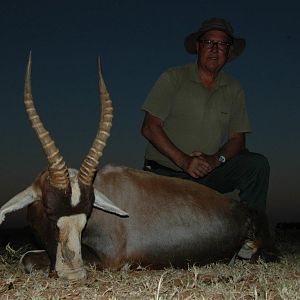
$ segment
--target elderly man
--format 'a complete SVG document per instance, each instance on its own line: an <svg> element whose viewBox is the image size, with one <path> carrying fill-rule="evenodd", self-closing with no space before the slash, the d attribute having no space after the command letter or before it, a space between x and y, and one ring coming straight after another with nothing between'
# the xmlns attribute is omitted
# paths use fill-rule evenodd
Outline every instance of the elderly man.
<svg viewBox="0 0 300 300"><path fill-rule="evenodd" d="M174 68L168 70L162 74L150 92L142 108L146 112L142 128L142 134L149 142L146 149L144 169L163 175L183 178L192 180L210 187L222 193L239 190L240 199L248 205L260 211L265 211L269 177L269 165L267 159L262 155L250 152L246 148L246 134L251 131L246 109L244 90L237 80L222 71L225 64L238 57L243 51L245 47L245 40L234 36L233 28L225 19L213 18L203 22L199 30L188 35L185 40L185 47L188 52L197 55L197 63Z"/></svg>

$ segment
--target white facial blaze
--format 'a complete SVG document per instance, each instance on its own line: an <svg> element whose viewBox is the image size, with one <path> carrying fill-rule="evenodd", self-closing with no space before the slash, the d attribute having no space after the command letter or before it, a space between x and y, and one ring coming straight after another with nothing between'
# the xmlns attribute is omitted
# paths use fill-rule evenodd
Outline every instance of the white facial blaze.
<svg viewBox="0 0 300 300"><path fill-rule="evenodd" d="M77 176L78 171L75 169L67 169L69 170L69 174L71 186L72 192L71 200L71 204L74 208L80 201L80 195L81 195L79 186Z"/></svg>
<svg viewBox="0 0 300 300"><path fill-rule="evenodd" d="M79 186L77 178L78 177L74 178L71 181L72 194L71 199L71 204L74 208L80 201L80 195L81 195Z"/></svg>
<svg viewBox="0 0 300 300"><path fill-rule="evenodd" d="M59 277L74 280L82 279L86 278L86 271L83 266L83 262L81 252L81 234L84 227L86 225L87 219L85 214L79 214L77 215L62 217L58 220L57 225L59 229L59 239L57 249L55 270L56 270Z"/></svg>

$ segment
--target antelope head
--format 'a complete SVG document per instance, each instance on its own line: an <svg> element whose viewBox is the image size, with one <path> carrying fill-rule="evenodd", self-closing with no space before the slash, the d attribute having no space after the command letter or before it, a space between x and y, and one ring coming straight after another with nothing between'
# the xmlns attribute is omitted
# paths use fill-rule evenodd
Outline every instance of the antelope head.
<svg viewBox="0 0 300 300"><path fill-rule="evenodd" d="M45 128L35 108L31 87L31 66L32 62L30 53L25 76L24 102L27 115L47 157L48 168L38 176L34 183L11 199L0 208L0 225L4 220L6 214L28 206L27 219L37 239L46 250L50 260L50 275L68 279L84 279L86 275L81 254L81 234L94 207L123 216L127 216L126 212L117 207L104 195L92 187L98 165L112 126L113 109L111 100L102 76L100 64L98 59L99 89L101 104L101 114L98 131L91 147L79 170L69 169L49 133Z"/></svg>

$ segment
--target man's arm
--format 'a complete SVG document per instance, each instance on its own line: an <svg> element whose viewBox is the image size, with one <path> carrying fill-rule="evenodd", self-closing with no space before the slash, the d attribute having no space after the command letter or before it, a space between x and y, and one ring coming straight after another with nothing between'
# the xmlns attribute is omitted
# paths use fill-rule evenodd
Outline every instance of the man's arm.
<svg viewBox="0 0 300 300"><path fill-rule="evenodd" d="M228 142L224 144L222 148L217 152L217 155L223 155L227 158L225 159L230 159L238 154L245 149L245 145L246 141L245 133L233 133L229 138Z"/></svg>
<svg viewBox="0 0 300 300"><path fill-rule="evenodd" d="M200 155L201 156L195 155L197 156L190 155L183 152L174 145L165 132L163 128L163 121L159 118L154 116L148 112L146 112L144 120L141 131L143 136L151 142L160 152L171 160L179 167L191 176L195 178L204 176L211 171L211 166L206 160L204 156Z"/></svg>

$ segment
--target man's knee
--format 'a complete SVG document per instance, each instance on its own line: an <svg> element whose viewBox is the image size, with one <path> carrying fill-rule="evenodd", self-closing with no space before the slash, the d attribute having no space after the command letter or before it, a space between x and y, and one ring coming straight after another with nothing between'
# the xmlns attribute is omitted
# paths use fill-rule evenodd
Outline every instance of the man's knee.
<svg viewBox="0 0 300 300"><path fill-rule="evenodd" d="M263 155L258 153L249 152L245 154L245 159L248 167L252 169L254 172L263 173L267 175L268 176L270 172L270 167L268 159Z"/></svg>

